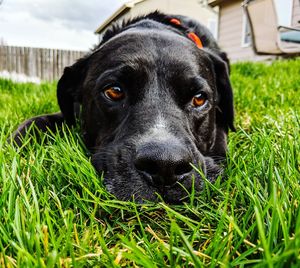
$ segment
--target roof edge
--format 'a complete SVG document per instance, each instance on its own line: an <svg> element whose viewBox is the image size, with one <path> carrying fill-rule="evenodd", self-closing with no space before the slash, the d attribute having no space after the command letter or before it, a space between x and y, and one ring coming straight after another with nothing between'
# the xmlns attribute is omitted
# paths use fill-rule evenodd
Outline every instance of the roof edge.
<svg viewBox="0 0 300 268"><path fill-rule="evenodd" d="M137 4L141 2L143 2L146 0L132 0L134 1L130 1L124 4L118 9L108 18L98 27L94 33L97 34L98 34L104 29L112 22L116 20L123 14L128 10L132 8Z"/></svg>
<svg viewBox="0 0 300 268"><path fill-rule="evenodd" d="M208 3L209 6L213 7L217 6L221 3L225 1L226 0L209 0Z"/></svg>

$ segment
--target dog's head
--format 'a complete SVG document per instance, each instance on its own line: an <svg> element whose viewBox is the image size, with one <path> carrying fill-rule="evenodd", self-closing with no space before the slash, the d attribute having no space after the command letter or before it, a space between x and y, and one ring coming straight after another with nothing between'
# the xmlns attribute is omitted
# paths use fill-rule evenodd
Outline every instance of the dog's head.
<svg viewBox="0 0 300 268"><path fill-rule="evenodd" d="M157 200L157 192L168 202L178 202L187 196L187 191L194 189L200 191L203 183L200 175L193 170L192 164L202 169L208 179L213 180L221 173L220 161L226 155L226 138L229 128L233 128L233 111L232 92L226 63L212 50L206 48L200 49L191 41L181 29L146 17L132 22L108 32L99 46L89 55L66 69L58 85L58 101L64 117L70 125L75 122L75 105L80 102L82 108L80 117L84 139L92 154L92 163L99 172L104 172L104 181L108 190L120 199L127 200L133 197L136 201L149 200Z"/></svg>

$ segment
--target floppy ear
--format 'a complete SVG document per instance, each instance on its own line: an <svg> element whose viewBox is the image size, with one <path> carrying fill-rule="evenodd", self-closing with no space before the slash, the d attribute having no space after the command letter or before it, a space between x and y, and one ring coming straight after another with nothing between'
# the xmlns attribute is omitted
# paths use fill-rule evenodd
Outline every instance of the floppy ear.
<svg viewBox="0 0 300 268"><path fill-rule="evenodd" d="M81 102L81 89L85 78L88 62L88 58L82 58L70 67L66 67L63 74L58 83L57 88L57 97L60 108L64 118L68 125L74 125L76 120L76 116L79 112L79 105Z"/></svg>
<svg viewBox="0 0 300 268"><path fill-rule="evenodd" d="M230 70L231 72L230 67L230 61L227 55L228 54L222 51L219 51L218 55L220 56L222 60L226 63L228 72L229 76L230 74Z"/></svg>
<svg viewBox="0 0 300 268"><path fill-rule="evenodd" d="M215 72L215 79L217 90L217 101L218 105L217 116L217 124L223 128L227 133L229 128L233 131L235 131L234 122L234 115L233 94L232 89L229 77L229 67L227 62L226 62L219 56L209 52L209 55L213 63Z"/></svg>

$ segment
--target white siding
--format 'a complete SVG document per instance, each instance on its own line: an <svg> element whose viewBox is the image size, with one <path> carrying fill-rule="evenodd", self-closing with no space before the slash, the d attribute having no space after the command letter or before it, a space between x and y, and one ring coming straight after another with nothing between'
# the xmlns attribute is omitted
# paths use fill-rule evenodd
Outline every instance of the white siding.
<svg viewBox="0 0 300 268"><path fill-rule="evenodd" d="M227 53L230 60L234 62L236 61L257 60L262 60L272 57L258 56L253 52L252 46L243 46L242 42L243 28L243 9L241 5L243 1L239 0L235 0L233 1L226 1L220 5L219 18L219 36L218 41L221 48Z"/></svg>
<svg viewBox="0 0 300 268"><path fill-rule="evenodd" d="M179 15L183 15L188 16L195 19L200 22L206 26L210 26L211 20L217 21L218 15L212 9L203 7L197 0L147 0L137 4L126 13L122 16L117 19L119 20L131 18L140 15L144 15L150 12L158 10L170 14Z"/></svg>
<svg viewBox="0 0 300 268"><path fill-rule="evenodd" d="M209 25L209 20L213 19L217 20L217 14L209 8L205 8L200 5L197 0L184 0L186 1L180 0L148 0L143 2L139 3L133 8L130 11L130 16L133 17L137 15L146 14L152 11L158 10L165 13L172 14L176 15L176 14L188 16L197 20L207 26Z"/></svg>
<svg viewBox="0 0 300 268"><path fill-rule="evenodd" d="M298 0L294 0L293 6L292 19L292 26L296 27L300 27L300 1Z"/></svg>

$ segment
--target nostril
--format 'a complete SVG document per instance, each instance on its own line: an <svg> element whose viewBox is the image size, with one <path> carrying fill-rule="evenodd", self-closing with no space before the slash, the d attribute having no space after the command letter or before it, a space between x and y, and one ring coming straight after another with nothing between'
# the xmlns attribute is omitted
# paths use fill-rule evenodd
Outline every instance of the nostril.
<svg viewBox="0 0 300 268"><path fill-rule="evenodd" d="M142 145L137 148L136 155L134 161L134 165L136 170L141 174L143 178L150 181L153 185L158 186L165 186L174 185L177 181L185 178L187 174L192 171L192 166L188 163L193 162L193 159L187 150L179 144L159 143L152 142L154 143L147 143Z"/></svg>
<svg viewBox="0 0 300 268"><path fill-rule="evenodd" d="M185 163L181 163L177 164L177 165L174 171L174 174L177 176L183 175L191 172L192 170L192 166L187 162L183 162Z"/></svg>
<svg viewBox="0 0 300 268"><path fill-rule="evenodd" d="M139 160L135 161L135 165L136 169L142 172L146 172L148 174L152 176L157 174L159 171L159 166L153 161L151 161L147 159L137 159Z"/></svg>

